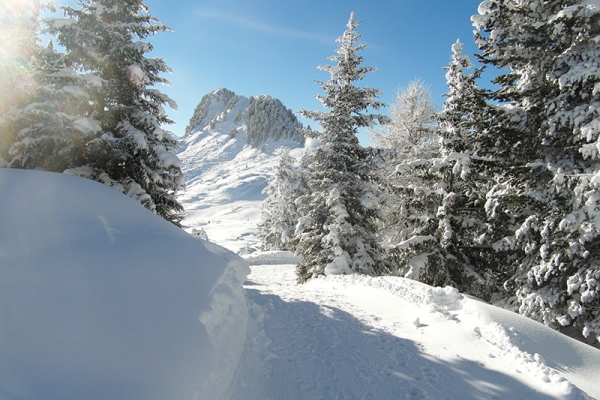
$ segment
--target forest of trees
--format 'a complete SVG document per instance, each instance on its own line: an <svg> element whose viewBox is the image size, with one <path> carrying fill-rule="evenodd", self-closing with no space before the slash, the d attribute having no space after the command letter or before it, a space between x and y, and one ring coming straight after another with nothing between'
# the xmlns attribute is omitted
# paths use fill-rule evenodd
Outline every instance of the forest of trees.
<svg viewBox="0 0 600 400"><path fill-rule="evenodd" d="M74 7L62 6L64 17L40 19L41 6L36 2L22 2L9 12L1 12L0 29L11 42L1 43L0 74L0 166L68 173L102 182L133 198L149 209L178 226L184 211L174 195L184 186L180 161L175 154L176 140L162 127L171 122L164 112L164 104L176 109L175 102L155 88L155 84L168 83L160 74L171 71L162 59L144 56L153 49L144 39L159 32L170 30L151 15L141 0L112 1L108 0L82 0ZM39 36L42 31L52 37L46 46L40 46Z"/></svg>
<svg viewBox="0 0 600 400"><path fill-rule="evenodd" d="M358 24L352 15L331 66L319 67L332 75L330 81L318 83L326 94L319 97L327 111L302 112L322 124L322 132L313 132L321 145L298 161L285 154L267 191L269 197L262 207L263 249L293 249L302 259L297 269L299 283L324 274L357 273L404 276L434 285L448 285L520 313L573 336L600 337L600 39L600 11L584 1L490 0L481 4L480 14L474 17L477 66L462 50L462 42L452 45L451 62L445 67L448 90L442 110L434 110L425 84L415 81L399 92L391 110L391 121L365 112L368 107L379 109L378 90L353 85L372 69L360 66L363 57L356 55L365 45L356 45ZM361 148L356 138L357 127L371 127L374 148ZM483 82L483 70L496 77L490 82ZM385 124L376 130L372 125L376 119Z"/></svg>
<svg viewBox="0 0 600 400"><path fill-rule="evenodd" d="M289 140L293 140L300 144L304 144L303 126L291 110L286 108L281 101L270 96L250 96L248 106L243 114L247 125L247 139L249 145L255 148L269 139L276 141Z"/></svg>

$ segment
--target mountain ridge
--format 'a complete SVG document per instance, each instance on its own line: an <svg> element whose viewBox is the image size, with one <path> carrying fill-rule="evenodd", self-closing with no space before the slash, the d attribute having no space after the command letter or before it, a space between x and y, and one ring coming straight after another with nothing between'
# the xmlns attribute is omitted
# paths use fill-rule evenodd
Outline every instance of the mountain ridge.
<svg viewBox="0 0 600 400"><path fill-rule="evenodd" d="M237 235L248 231L256 233L260 215L260 205L267 196L262 192L272 177L278 161L277 148L284 147L290 149L292 155L299 159L304 151L303 127L292 112L279 100L267 95L244 97L228 89L222 88L203 96L190 120L189 130L181 140L178 155L183 164L182 169L187 188L177 197L186 211L185 228L190 231L205 231L210 241L215 239L214 235L221 235L227 231L227 236L217 241L234 252L242 252ZM219 226L220 216L233 211L240 212L245 216L236 224L224 230ZM259 247L257 238L250 247Z"/></svg>

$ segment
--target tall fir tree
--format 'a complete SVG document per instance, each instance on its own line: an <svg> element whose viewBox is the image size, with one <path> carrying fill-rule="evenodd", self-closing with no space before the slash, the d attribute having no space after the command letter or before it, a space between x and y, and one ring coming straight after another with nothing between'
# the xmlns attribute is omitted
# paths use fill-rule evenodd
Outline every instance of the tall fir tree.
<svg viewBox="0 0 600 400"><path fill-rule="evenodd" d="M599 186L600 162L598 153L600 128L600 69L597 61L600 56L600 45L596 39L600 31L600 11L595 3L586 0L528 1L493 0L482 3L473 21L478 30L476 42L481 51L481 62L503 69L496 81L500 89L488 91L487 120L476 129L479 156L494 158L493 185L487 194L486 211L490 225L499 237L493 246L506 255L503 261L512 275L505 283L505 288L515 296L516 306L521 313L559 329L573 326L592 339L600 334L600 265Z"/></svg>
<svg viewBox="0 0 600 400"><path fill-rule="evenodd" d="M379 136L377 143L397 145L399 151L392 151L393 170L389 172L388 180L390 191L385 209L385 240L389 249L387 253L396 267L394 273L437 286L451 285L468 292L483 285L477 284L484 280L475 270L465 249L473 247L465 242L465 232L472 232L472 221L464 213L468 208L464 193L465 185L469 176L470 155L457 144L463 140L463 133L460 127L448 128L464 118L464 110L455 108L467 98L460 98L456 86L460 85L460 90L466 89L468 79L463 70L471 66L467 56L462 55L462 44L458 43L453 46L453 59L448 68L447 80L451 90L443 113L437 116L422 83L413 81L405 91L400 93L393 115L395 130Z"/></svg>
<svg viewBox="0 0 600 400"><path fill-rule="evenodd" d="M465 273L469 278L461 289L466 292L488 300L497 298L504 282L501 272L497 270L496 253L487 241L488 227L484 207L487 191L490 185L490 180L486 173L486 168L490 158L477 156L477 145L474 141L474 128L484 117L487 106L484 96L485 91L478 88L477 80L481 77L483 67L467 73L474 65L468 56L463 53L463 44L459 40L452 45L452 55L450 63L445 67L447 85L449 89L442 110L437 116L441 136L440 147L440 157L434 163L439 183L445 189L438 213L441 246L451 250L465 267Z"/></svg>
<svg viewBox="0 0 600 400"><path fill-rule="evenodd" d="M320 145L304 164L300 172L306 182L309 193L298 200L300 218L295 230L296 253L303 258L297 268L298 281L303 282L320 275L358 273L374 275L388 272L389 268L383 260L380 247L375 237L376 231L375 221L378 217L378 200L370 170L368 154L360 145L356 135L358 128L372 126L376 121L387 122L387 118L378 114L366 114L366 110L370 108L377 110L385 105L375 99L381 94L378 89L355 86L354 82L361 80L375 68L362 66L363 58L357 54L366 46L357 42L361 36L355 31L359 25L352 12L345 32L337 41L341 43L335 56L329 57L336 65L323 65L318 68L330 73L330 81L317 81L326 94L317 96L328 111L300 111L303 116L319 122L324 130L318 136Z"/></svg>
<svg viewBox="0 0 600 400"><path fill-rule="evenodd" d="M58 43L65 48L67 65L88 76L86 90L89 95L85 117L96 121L100 129L98 135L85 143L85 164L66 171L102 182L135 199L147 208L177 225L181 219L182 208L174 195L184 184L181 169L181 163L174 153L177 141L162 127L171 122L162 107L166 104L176 109L176 103L153 86L169 82L159 75L171 71L163 59L145 57L154 47L149 43L144 41L147 37L169 29L150 14L149 10L141 0L83 0L77 3L77 7L62 7L66 18L49 21L49 31L57 36Z"/></svg>

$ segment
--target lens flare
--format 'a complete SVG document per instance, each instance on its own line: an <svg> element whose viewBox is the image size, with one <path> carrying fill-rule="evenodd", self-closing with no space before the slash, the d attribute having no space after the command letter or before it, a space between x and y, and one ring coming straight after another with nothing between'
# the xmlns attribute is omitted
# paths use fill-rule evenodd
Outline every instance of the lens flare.
<svg viewBox="0 0 600 400"><path fill-rule="evenodd" d="M33 84L32 73L29 66L37 48L37 36L39 29L39 14L40 6L38 0L1 0L0 5L0 94L0 116L6 115L7 111L18 102L20 97L25 96L27 91L31 89Z"/></svg>

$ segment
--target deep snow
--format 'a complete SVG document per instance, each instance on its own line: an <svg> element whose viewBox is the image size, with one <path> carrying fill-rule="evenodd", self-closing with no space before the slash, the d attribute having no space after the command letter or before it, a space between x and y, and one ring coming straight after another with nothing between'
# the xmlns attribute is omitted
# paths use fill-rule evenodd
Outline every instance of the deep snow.
<svg viewBox="0 0 600 400"><path fill-rule="evenodd" d="M246 262L234 254L214 244L199 241L107 186L78 177L44 172L0 169L0 352L0 399L157 399L217 399L226 390L240 358L246 334L247 310L240 285L249 272Z"/></svg>

